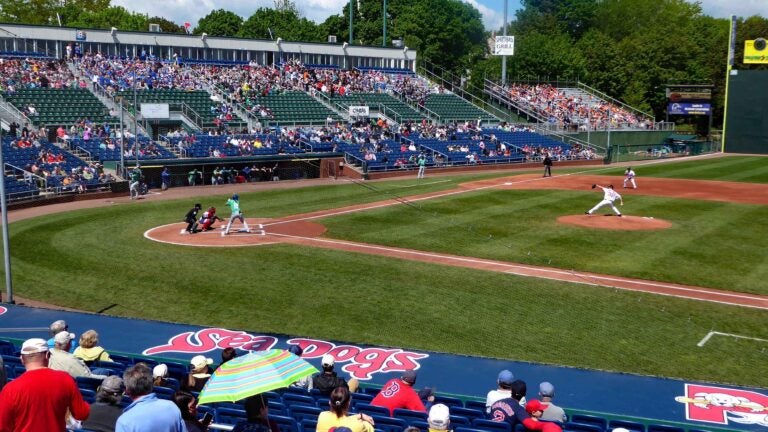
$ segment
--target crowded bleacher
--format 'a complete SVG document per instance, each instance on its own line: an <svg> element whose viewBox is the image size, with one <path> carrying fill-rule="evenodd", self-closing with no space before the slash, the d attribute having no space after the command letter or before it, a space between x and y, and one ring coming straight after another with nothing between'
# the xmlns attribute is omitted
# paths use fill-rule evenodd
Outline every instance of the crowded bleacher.
<svg viewBox="0 0 768 432"><path fill-rule="evenodd" d="M554 404L555 387L551 382L527 383L506 369L487 379L495 384L486 395L470 395L461 398L436 392L432 387L419 387L417 370L406 370L380 386L364 385L335 367L336 357L329 354L321 356L319 373L308 371L290 385L275 385L271 390L248 393L233 402L197 402L204 399L218 367L248 353L229 348L222 350L220 361L197 354L187 363L115 352L100 344L97 330L87 330L78 336L70 332L66 321L58 320L50 325L49 339L31 338L19 344L0 338L0 424L4 430L76 430L89 431L142 430L193 431L222 430L276 432L327 432L342 427L369 432L440 431L481 432L545 431L602 432L620 427L639 432L653 431L684 432L682 428L646 424L626 419L583 414ZM301 365L303 349L292 344L282 356ZM36 394L35 400L19 397L24 393Z"/></svg>

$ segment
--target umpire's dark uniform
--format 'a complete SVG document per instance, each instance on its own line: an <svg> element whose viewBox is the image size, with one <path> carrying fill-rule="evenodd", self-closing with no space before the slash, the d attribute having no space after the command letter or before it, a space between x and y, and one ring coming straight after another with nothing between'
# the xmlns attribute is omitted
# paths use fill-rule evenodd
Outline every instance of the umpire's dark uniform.
<svg viewBox="0 0 768 432"><path fill-rule="evenodd" d="M185 220L188 224L186 230L187 232L192 233L197 232L197 214L201 208L201 204L197 204L185 215Z"/></svg>

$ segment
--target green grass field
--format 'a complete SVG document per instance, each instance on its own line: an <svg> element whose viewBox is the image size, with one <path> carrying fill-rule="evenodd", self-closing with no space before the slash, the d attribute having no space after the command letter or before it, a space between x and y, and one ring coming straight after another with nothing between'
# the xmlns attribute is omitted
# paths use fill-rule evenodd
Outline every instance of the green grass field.
<svg viewBox="0 0 768 432"><path fill-rule="evenodd" d="M529 278L334 251L280 245L222 250L184 247L154 243L141 236L147 228L181 220L191 201L148 201L46 216L14 223L10 227L15 290L18 295L94 312L117 302L110 314L285 334L674 377L768 387L768 379L758 366L767 360L768 343L714 339L700 349L696 343L711 330L768 339L765 311ZM594 202L594 195L585 192L490 190L323 219L330 237L550 266L768 294L764 280L768 279L768 206L744 205L642 197L634 198L632 207L674 222L671 229L658 232L608 232L556 225L556 216L579 213ZM349 184L241 194L244 211L250 217L273 217L452 188L457 184L480 176L430 178L418 185L413 179L355 185ZM685 161L636 168L638 175L739 180L768 182L768 159L730 157L691 162ZM204 205L223 205L225 196L199 198Z"/></svg>

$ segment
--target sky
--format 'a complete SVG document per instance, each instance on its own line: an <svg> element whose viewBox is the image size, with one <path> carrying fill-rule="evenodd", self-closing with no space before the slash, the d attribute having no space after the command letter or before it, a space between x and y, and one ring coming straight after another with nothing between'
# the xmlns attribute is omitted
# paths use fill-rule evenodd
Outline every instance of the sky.
<svg viewBox="0 0 768 432"><path fill-rule="evenodd" d="M274 0L112 0L113 5L122 6L131 11L145 13L151 16L161 16L179 24L190 22L194 29L198 20L214 10L221 9L232 11L245 18L249 17L259 7L273 7ZM766 16L766 0L700 0L705 14L715 17L724 18L733 15L745 17L756 15ZM340 14L347 0L297 0L296 3L303 16L316 22L323 22L328 16ZM503 22L504 0L462 0L478 8L481 13L486 29L491 30L500 28ZM511 20L514 16L514 11L520 8L520 0L508 0L508 14Z"/></svg>

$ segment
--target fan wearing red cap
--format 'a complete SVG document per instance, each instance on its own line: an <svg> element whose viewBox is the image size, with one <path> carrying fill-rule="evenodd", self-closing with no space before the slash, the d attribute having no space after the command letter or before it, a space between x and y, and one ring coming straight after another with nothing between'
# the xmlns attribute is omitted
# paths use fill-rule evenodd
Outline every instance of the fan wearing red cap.
<svg viewBox="0 0 768 432"><path fill-rule="evenodd" d="M548 407L547 405L536 399L532 399L526 403L525 408L526 411L531 417L527 419L523 420L523 424L527 430L535 430L543 432L561 432L562 430L558 424L540 420L544 412Z"/></svg>

